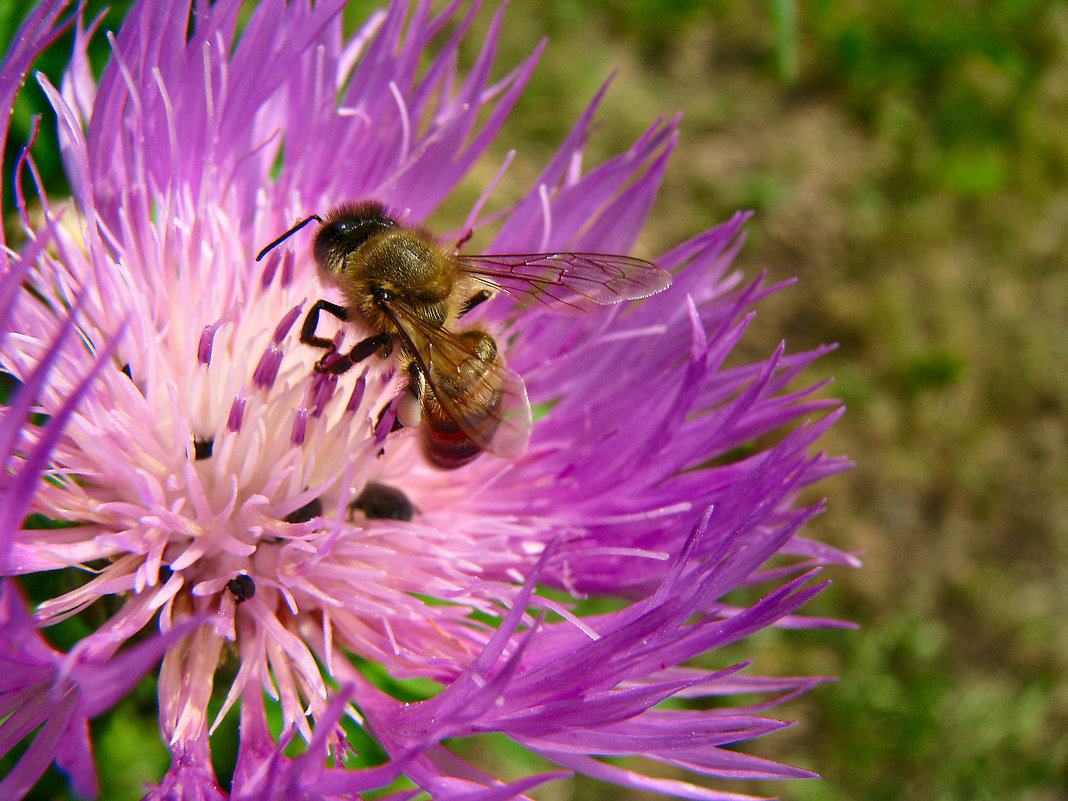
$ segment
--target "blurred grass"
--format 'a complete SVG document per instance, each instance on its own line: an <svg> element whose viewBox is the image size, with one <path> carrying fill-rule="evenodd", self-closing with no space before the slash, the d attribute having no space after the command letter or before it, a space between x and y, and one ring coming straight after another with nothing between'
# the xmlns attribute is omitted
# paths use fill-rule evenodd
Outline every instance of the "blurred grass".
<svg viewBox="0 0 1068 801"><path fill-rule="evenodd" d="M851 407L824 442L829 452L850 454L858 467L817 487L831 503L807 534L865 554L862 572L830 571L835 582L810 611L860 621L860 632L770 632L736 647L736 657L753 656L760 672L834 674L841 678L776 711L800 723L753 746L762 755L820 771L822 781L729 786L803 800L1068 799L1068 427L1068 277L1064 273L1068 232L1068 4L1050 2L884 2L742 3L545 2L510 8L512 40L526 47L542 34L552 36L531 104L524 104L502 142L523 144L518 162L540 164L543 143L557 143L605 73L620 69L590 149L607 155L657 115L683 109L682 136L639 251L651 255L744 207L758 211L738 263L750 276L766 268L771 282L796 276L800 282L762 303L740 354L762 359L783 337L793 352L836 341L841 347L815 365L814 377L837 376L833 390ZM578 779L568 789L548 788L541 798L644 798Z"/></svg>
<svg viewBox="0 0 1068 801"><path fill-rule="evenodd" d="M840 349L817 363L809 378L838 377L833 389L851 408L823 443L830 452L851 455L858 467L816 488L830 497L828 510L806 533L865 556L863 571L830 570L835 583L809 611L859 621L859 632L767 632L724 656L754 656L759 672L836 674L842 678L776 710L799 724L754 745L760 754L820 771L822 781L728 785L728 789L809 801L886 800L1068 799L1068 430L1068 277L1064 275L1068 218L1068 4L1048 0L835 2L709 0L524 0L508 9L500 63L511 64L547 35L551 44L494 153L451 205L454 222L510 147L520 151L501 196L528 185L610 70L619 69L590 146L589 165L627 145L657 116L683 109L682 137L639 251L650 256L746 207L757 211L738 265L750 275L766 269L772 282L795 276L800 282L762 303L738 356L763 359L783 337L793 352L836 341ZM113 768L127 763L113 744L130 741L129 721L144 704L138 695L100 723L99 759ZM649 798L577 778L535 791L538 799ZM44 66L56 80L66 53L54 51ZM23 7L0 3L0 22L18 17ZM136 797L108 783L104 798ZM62 797L55 781L34 798ZM25 140L25 107L13 142Z"/></svg>

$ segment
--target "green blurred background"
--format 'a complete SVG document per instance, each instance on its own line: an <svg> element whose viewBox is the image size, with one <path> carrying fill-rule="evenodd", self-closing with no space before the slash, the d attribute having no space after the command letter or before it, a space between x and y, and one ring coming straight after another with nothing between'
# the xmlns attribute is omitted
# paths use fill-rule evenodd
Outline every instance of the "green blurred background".
<svg viewBox="0 0 1068 801"><path fill-rule="evenodd" d="M519 153L500 196L507 198L527 187L603 80L618 68L590 147L589 165L625 147L658 115L684 111L681 139L638 253L649 257L744 208L756 210L738 265L747 275L800 281L763 302L736 359L764 359L783 338L793 353L833 341L840 347L809 371L809 380L837 377L829 392L844 399L850 410L823 442L828 452L850 454L857 467L816 487L831 503L805 533L864 556L863 570L827 570L835 582L807 611L857 621L859 631L768 631L715 659L754 657L759 673L837 675L840 679L776 710L798 724L751 746L756 753L818 771L823 780L774 783L708 782L718 788L805 801L1068 799L1068 430L1068 274L1068 2L925 0L779 2L630 0L521 0L507 10L501 71L549 36L548 51L496 148L440 215L442 227L454 226L510 147ZM153 687L149 684L96 725L105 798L137 798L139 782L159 777L167 758L155 738ZM540 800L650 797L579 779L548 785L533 794ZM26 7L0 2L0 32L10 32ZM50 774L33 798L65 797L61 780ZM38 65L56 78L67 56L61 47ZM483 746L490 759L522 759L493 740ZM24 142L29 104L23 102L12 140ZM374 5L360 2L351 9L354 22Z"/></svg>

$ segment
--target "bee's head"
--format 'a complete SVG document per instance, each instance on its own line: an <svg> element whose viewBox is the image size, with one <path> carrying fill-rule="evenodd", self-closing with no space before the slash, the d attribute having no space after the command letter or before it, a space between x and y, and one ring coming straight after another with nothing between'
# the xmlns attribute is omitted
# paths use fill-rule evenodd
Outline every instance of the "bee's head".
<svg viewBox="0 0 1068 801"><path fill-rule="evenodd" d="M327 277L336 279L344 267L346 257L353 253L369 240L383 231L393 228L396 224L382 204L373 201L337 207L325 220L316 234L313 244L314 259Z"/></svg>

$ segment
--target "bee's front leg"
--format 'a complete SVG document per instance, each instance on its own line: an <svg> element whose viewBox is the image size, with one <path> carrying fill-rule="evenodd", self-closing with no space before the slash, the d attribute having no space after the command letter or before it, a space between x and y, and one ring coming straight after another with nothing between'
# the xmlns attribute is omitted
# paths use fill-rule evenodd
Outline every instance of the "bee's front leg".
<svg viewBox="0 0 1068 801"><path fill-rule="evenodd" d="M335 351L337 345L330 339L315 335L320 311L327 311L343 322L348 322L348 313L344 307L328 301L320 299L311 307L302 324L299 340L302 344L311 345L328 351L322 358L320 362Z"/></svg>
<svg viewBox="0 0 1068 801"><path fill-rule="evenodd" d="M343 374L355 364L365 359L375 352L392 344L392 337L384 332L359 341L346 355L332 359L336 351L336 343L332 340L315 334L320 311L326 311L345 323L350 319L347 310L341 305L325 300L319 299L309 310L302 325L299 339L301 343L322 349L326 351L316 363L314 368L316 372L337 375Z"/></svg>

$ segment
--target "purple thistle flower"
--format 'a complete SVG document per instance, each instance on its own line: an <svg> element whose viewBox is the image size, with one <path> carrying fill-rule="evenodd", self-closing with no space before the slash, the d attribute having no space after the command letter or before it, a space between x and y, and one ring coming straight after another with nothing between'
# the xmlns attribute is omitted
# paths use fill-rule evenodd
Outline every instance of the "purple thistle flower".
<svg viewBox="0 0 1068 801"><path fill-rule="evenodd" d="M817 565L856 560L797 533L818 510L796 505L798 490L848 465L809 449L840 413L835 402L787 387L823 350L730 368L723 363L751 319L749 307L773 289L732 271L745 214L698 236L657 259L675 278L671 289L640 302L577 316L490 302L472 314L502 338L510 367L523 377L537 417L527 454L510 461L486 454L454 472L431 468L410 431L392 429L402 376L373 358L336 377L312 369L322 352L298 342L299 320L325 295L302 232L257 264L253 254L299 218L358 198L377 198L412 222L424 221L486 150L534 69L537 52L495 83L490 79L500 14L468 76L456 74L456 53L478 4L422 68L423 51L456 15L395 2L350 38L341 33L340 2L259 5L237 35L237 3L134 6L112 41L112 61L97 80L85 50L98 25L75 16L74 56L59 88L37 76L55 111L72 197L61 202L41 195L42 222L31 222L22 186L33 156L14 165L14 195L27 239L18 252L2 251L0 365L21 383L0 419L0 451L7 465L0 491L1 650L0 754L32 737L0 797L20 798L54 760L81 794L96 791L87 721L109 708L159 661L160 725L173 765L148 798L317 799L353 797L406 779L436 799L508 799L561 774L553 771L506 784L455 757L444 741L496 731L569 771L649 791L697 799L741 798L678 780L655 779L599 759L636 754L693 773L732 779L811 776L726 747L785 726L758 713L823 679L751 676L747 663L697 669L689 660L769 626L836 625L794 614L824 585L808 585ZM492 252L628 252L645 222L676 137L677 120L658 121L626 152L586 172L580 158L600 93L527 195L502 213ZM63 2L45 2L23 26L0 74L5 139L11 103L34 58L60 31ZM47 645L38 632L103 598L120 602L109 621L65 654ZM79 587L27 610L16 577L61 568L83 578ZM233 780L213 774L210 733L234 706L242 720ZM441 689L416 703L395 698L358 667L377 662L395 679L429 679ZM370 732L389 757L380 764L352 770L342 720ZM759 706L694 709L661 701L710 699L739 693L766 693ZM764 450L733 454L755 438L819 413ZM580 601L592 594L625 599L619 611L588 614ZM216 669L229 652L241 665L229 685L216 687ZM28 512L68 524L59 528L18 527ZM729 599L730 591L759 585L766 591L754 604ZM282 735L269 728L264 693L281 709ZM206 711L213 691L226 697L214 719ZM777 553L796 557L790 566L762 567ZM481 225L482 198L467 223ZM339 327L335 341L362 334Z"/></svg>

